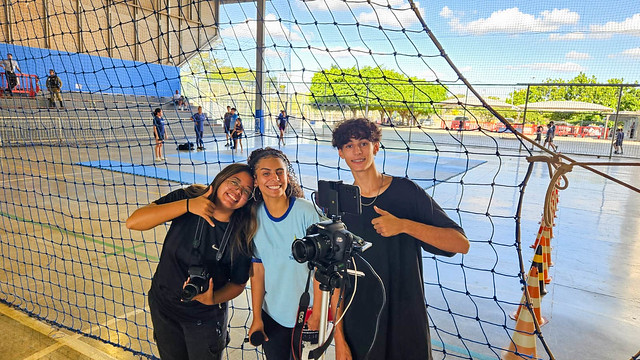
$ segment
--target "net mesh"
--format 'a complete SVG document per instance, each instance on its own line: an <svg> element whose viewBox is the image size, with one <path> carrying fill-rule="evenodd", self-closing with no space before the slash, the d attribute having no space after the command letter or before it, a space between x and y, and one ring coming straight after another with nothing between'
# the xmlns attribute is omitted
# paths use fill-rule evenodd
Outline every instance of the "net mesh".
<svg viewBox="0 0 640 360"><path fill-rule="evenodd" d="M540 198L529 199L528 212L521 214L524 190L531 172L525 161L531 146L513 133L504 118L520 123L520 111L512 104L489 100L527 90L526 85L484 86L483 94L494 110L482 105L423 21L431 10L425 4L399 1L270 1L265 4L263 69L256 70L257 3L225 1L218 9L212 1L142 0L131 2L15 0L3 3L2 21L4 42L0 44L0 54L11 53L21 69L11 95L5 91L0 99L1 247L0 300L46 321L150 357L157 357L146 297L168 225L144 232L126 230L125 220L132 211L187 183L209 183L225 164L244 160L253 148L279 145L291 160L307 195L314 190L319 179L353 180L348 169L330 145L332 127L343 118L368 117L383 128L382 152L378 156L378 169L386 174L411 178L423 187L466 232L473 252L447 259L424 253L424 282L435 358L496 359L512 344L515 324L508 316L519 305L532 252L520 245L521 227L536 234ZM241 345L250 324L250 296L247 290L231 306L231 342L226 353L229 358L261 358L259 350ZM237 108L247 132L234 152L228 147L222 121L227 106ZM196 141L191 114L201 105L207 115L203 151L178 151L178 145ZM163 108L168 134L161 161L155 161L152 109ZM62 82L62 101L50 102L45 79L49 69L54 69ZM290 117L282 140L276 117L283 108ZM536 333L540 357L554 357L540 333ZM609 152L610 142L591 146L595 152ZM539 176L537 190L547 187L543 176ZM262 77L264 86L256 87L256 75ZM257 110L255 96L261 97L261 108ZM11 86L6 75L2 87Z"/></svg>

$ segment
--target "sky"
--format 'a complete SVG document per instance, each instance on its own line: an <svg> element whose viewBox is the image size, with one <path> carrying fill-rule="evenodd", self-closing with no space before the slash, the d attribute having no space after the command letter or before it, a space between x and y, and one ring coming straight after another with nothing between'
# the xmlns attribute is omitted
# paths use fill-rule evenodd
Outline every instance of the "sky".
<svg viewBox="0 0 640 360"><path fill-rule="evenodd" d="M460 73L473 84L517 84L541 82L549 78L569 80L581 72L602 82L612 78L623 78L626 84L640 80L640 1L623 0L606 2L587 0L546 1L446 1L414 2L421 17ZM297 90L304 91L314 73L335 65L345 68L356 66L379 66L422 79L456 83L458 77L429 36L409 2L400 0L347 1L335 0L292 1L274 0L266 3L265 65L272 75L295 84ZM255 67L255 53L256 3L225 3L220 10L220 29L221 41L214 46L214 54L232 66Z"/></svg>

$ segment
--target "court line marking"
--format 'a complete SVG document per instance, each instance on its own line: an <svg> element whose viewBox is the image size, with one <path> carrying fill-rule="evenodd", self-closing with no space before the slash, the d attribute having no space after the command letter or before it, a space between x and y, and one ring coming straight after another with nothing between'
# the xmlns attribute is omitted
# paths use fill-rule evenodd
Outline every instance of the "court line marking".
<svg viewBox="0 0 640 360"><path fill-rule="evenodd" d="M151 260L159 261L159 259L149 255L136 252L134 249L145 244L141 244L139 245L135 245L130 248L123 248L114 252L113 254L106 254L105 257L114 256L120 253L127 252L133 253L144 257ZM56 173L51 178L47 177L46 180L51 180L67 182L67 177L78 178L75 171L74 172ZM12 181L32 179L39 176L31 173L30 175L25 175L20 179L4 180L0 183L10 182ZM106 187L114 187L125 188L125 185L108 185L105 183L94 183L94 185L100 185ZM146 190L145 193L161 196L159 192L147 189L140 189L140 191ZM91 172L98 172L111 171L104 169L91 167ZM27 169L21 165L16 165L16 169L19 166L23 171ZM94 239L84 239L94 242L99 241ZM73 233L77 238L79 234L82 238L82 234ZM67 230L56 229L62 232ZM136 177L138 175L129 174ZM84 166L79 166L80 168L84 168ZM103 243L101 243L106 246L110 246ZM5 215L1 211L0 214ZM39 223L44 226L46 224ZM138 191L137 187L134 188ZM126 172L121 174L127 174Z"/></svg>
<svg viewBox="0 0 640 360"><path fill-rule="evenodd" d="M433 346L440 348L445 349L449 352L454 352L465 356L469 356L473 359L482 360L495 360L495 357L482 354L472 351L468 350L465 348L445 343L432 339L431 342Z"/></svg>
<svg viewBox="0 0 640 360"><path fill-rule="evenodd" d="M0 303L0 313L52 339L92 359L103 360L119 360L99 349L95 348L73 336L66 334L60 330L44 322L31 317L25 313L15 309L11 308L4 303Z"/></svg>
<svg viewBox="0 0 640 360"><path fill-rule="evenodd" d="M142 252L135 251L135 246L132 248L127 248L96 239L89 236L78 233L47 224L32 220L26 219L13 215L6 213L0 211L0 215L8 218L19 221L38 225L52 230L56 230L64 234L71 235L78 238L104 246L110 248L115 249L121 252L126 252L134 254L142 257L148 260L159 261L159 258L152 256Z"/></svg>

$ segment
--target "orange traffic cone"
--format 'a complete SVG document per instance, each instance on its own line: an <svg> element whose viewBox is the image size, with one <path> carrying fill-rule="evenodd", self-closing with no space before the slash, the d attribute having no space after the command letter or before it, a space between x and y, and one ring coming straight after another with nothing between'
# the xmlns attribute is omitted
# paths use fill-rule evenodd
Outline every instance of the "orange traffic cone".
<svg viewBox="0 0 640 360"><path fill-rule="evenodd" d="M537 333L535 328L534 319L528 309L522 309L519 314L508 351L502 351L501 360L508 360L537 359L536 342L536 337ZM532 302L535 297L535 293L539 292L538 285L538 267L537 264L531 267L527 281L527 290L531 298ZM526 302L526 296L523 302ZM539 293L538 300L539 302Z"/></svg>
<svg viewBox="0 0 640 360"><path fill-rule="evenodd" d="M544 325L549 321L541 315L541 303L542 289L545 287L544 280L541 276L542 262L542 248L540 245L536 250L527 279L527 285L532 308L540 327ZM528 310L522 305L526 304L526 297L524 293L523 294L519 307L514 313L510 314L510 318L517 321L523 311L527 312ZM544 292L546 295L546 288Z"/></svg>
<svg viewBox="0 0 640 360"><path fill-rule="evenodd" d="M543 277L546 284L548 284L552 281L552 277L549 274L548 267L552 266L551 259L551 249L550 242L552 234L551 226L544 226L543 232L541 237L540 244L542 248Z"/></svg>
<svg viewBox="0 0 640 360"><path fill-rule="evenodd" d="M540 243L540 238L542 234L544 225L543 225L542 221L537 234L536 239L533 245L529 246L534 249L536 250ZM545 219L541 220L544 221L544 220Z"/></svg>

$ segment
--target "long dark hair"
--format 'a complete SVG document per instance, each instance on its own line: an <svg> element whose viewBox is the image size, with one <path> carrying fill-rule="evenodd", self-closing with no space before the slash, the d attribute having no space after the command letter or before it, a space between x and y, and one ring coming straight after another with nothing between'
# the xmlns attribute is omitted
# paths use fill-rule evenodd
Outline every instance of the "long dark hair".
<svg viewBox="0 0 640 360"><path fill-rule="evenodd" d="M251 197L244 206L234 211L228 226L233 226L234 232L231 238L231 256L238 251L243 254L248 256L252 256L252 248L251 243L257 230L257 220L252 214L252 206L255 200ZM247 164L239 163L235 163L227 166L218 173L210 185L206 187L202 185L196 184L192 185L185 189L190 198L201 196L209 190L209 188L213 188L212 193L208 200L215 202L219 187L229 178L241 172L245 172L253 176L251 169Z"/></svg>
<svg viewBox="0 0 640 360"><path fill-rule="evenodd" d="M251 169L251 173L255 180L256 172L256 167L260 160L267 158L276 158L280 159L285 163L288 176L288 184L285 193L288 197L293 197L300 198L304 197L304 193L298 181L292 166L286 155L282 151L269 147L253 150L247 160L248 165ZM263 201L263 198L261 192L257 186L254 189L254 197L257 205Z"/></svg>

